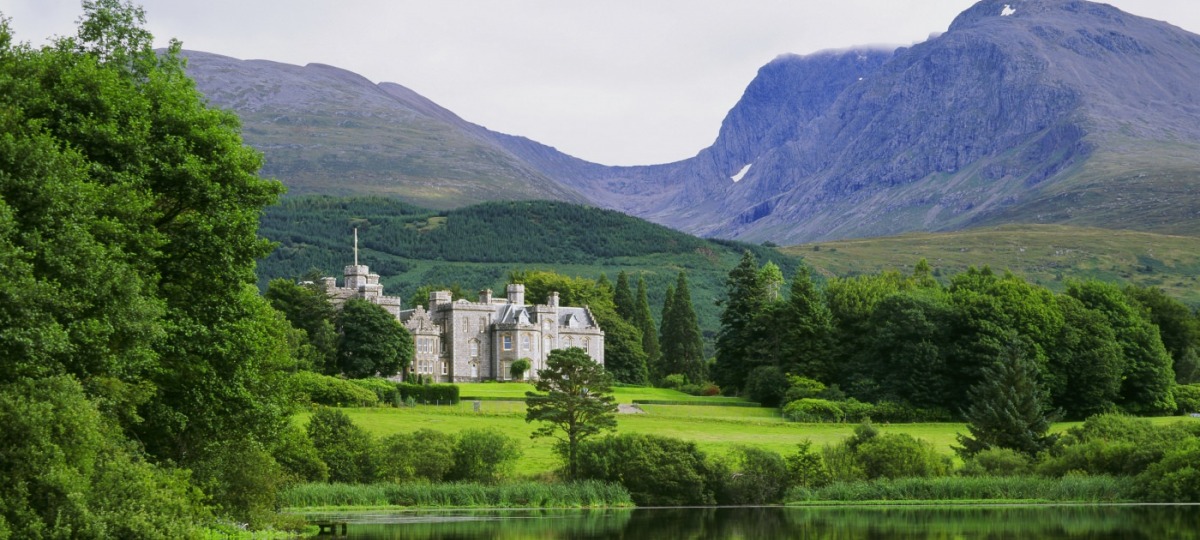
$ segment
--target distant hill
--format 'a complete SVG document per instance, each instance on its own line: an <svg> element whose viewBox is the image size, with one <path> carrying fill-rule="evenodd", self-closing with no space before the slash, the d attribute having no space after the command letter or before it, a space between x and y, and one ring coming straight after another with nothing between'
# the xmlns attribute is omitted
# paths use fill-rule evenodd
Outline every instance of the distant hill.
<svg viewBox="0 0 1200 540"><path fill-rule="evenodd" d="M909 273L921 258L927 259L943 281L971 266L981 267L987 265L997 271L1010 270L1030 281L1061 291L1069 280L1096 279L1111 282L1161 288L1170 295L1196 307L1200 307L1200 238L1058 225L1010 225L943 233L911 233L899 236L823 242L783 248L783 252L803 258L807 264L825 276L849 276L891 270Z"/></svg>
<svg viewBox="0 0 1200 540"><path fill-rule="evenodd" d="M267 154L266 173L279 177L296 193L387 195L432 208L455 208L487 200L555 199L611 208L701 236L790 243L1011 224L1060 224L1181 234L1200 233L1200 37L1166 23L1130 15L1108 5L1077 0L981 0L957 17L946 32L909 48L885 49L860 48L802 56L783 55L763 67L725 119L713 145L680 162L639 167L611 167L585 162L529 139L492 132L466 121L398 84L376 84L331 66L295 66L190 53L189 71L213 104L234 110L244 119L247 141Z"/></svg>
<svg viewBox="0 0 1200 540"><path fill-rule="evenodd" d="M612 282L622 269L630 274L633 288L638 276L646 278L652 311L658 318L665 289L682 269L688 273L694 303L703 330L710 334L718 329L716 300L724 294L724 281L745 250L753 250L761 261L774 260L790 279L800 260L771 248L734 242L701 239L613 211L549 201L491 202L449 211L431 211L382 197L337 198L317 197L286 198L281 204L268 208L261 222L260 233L280 246L257 267L261 283L276 277L299 278L314 270L320 274L341 277L343 267L352 263L352 229L358 228L361 262L380 275L387 293L407 299L420 285L459 285L471 292L486 288L501 291L512 270L553 270L571 276L597 278L604 272Z"/></svg>

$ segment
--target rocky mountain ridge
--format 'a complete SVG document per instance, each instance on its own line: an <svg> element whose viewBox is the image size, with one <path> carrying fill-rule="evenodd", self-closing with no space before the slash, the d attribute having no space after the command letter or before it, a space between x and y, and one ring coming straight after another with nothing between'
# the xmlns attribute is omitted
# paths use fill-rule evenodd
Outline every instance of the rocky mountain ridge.
<svg viewBox="0 0 1200 540"><path fill-rule="evenodd" d="M726 118L714 143L686 161L643 167L608 167L580 160L528 139L493 132L469 123L399 85L373 85L317 65L296 69L312 72L311 84L344 84L364 92L363 106L348 95L313 103L302 90L275 91L273 99L251 98L260 87L272 88L273 79L265 74L229 93L204 56L194 53L190 70L214 104L235 109L247 124L247 141L267 153L270 172L301 191L388 193L434 207L457 206L480 198L585 200L699 235L785 243L1011 223L1058 223L1200 234L1200 198L1194 189L1200 168L1200 37L1168 24L1130 15L1110 6L1079 0L982 0L957 17L947 32L914 46L892 50L855 49L801 56L783 55L763 67ZM340 136L320 138L327 151L318 160L278 142L296 133L269 127L292 122L338 128ZM395 110L376 106L386 96ZM389 144L363 143L373 137ZM348 146L331 149L343 138Z"/></svg>

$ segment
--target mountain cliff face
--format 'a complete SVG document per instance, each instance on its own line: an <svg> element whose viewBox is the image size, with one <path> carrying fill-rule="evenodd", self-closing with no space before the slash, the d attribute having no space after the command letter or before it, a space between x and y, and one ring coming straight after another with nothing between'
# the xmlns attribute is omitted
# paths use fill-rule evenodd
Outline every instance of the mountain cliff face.
<svg viewBox="0 0 1200 540"><path fill-rule="evenodd" d="M1183 233L1200 233L1200 37L1164 23L1129 15L1110 6L1077 0L982 0L960 15L945 33L915 46L893 50L849 50L802 56L782 56L763 67L726 118L714 143L686 161L645 167L609 167L585 162L528 139L495 133L466 122L400 86L371 84L333 68L243 64L241 70L283 69L282 74L215 76L208 57L193 57L193 73L213 102L237 110L247 124L247 140L267 153L270 172L302 191L393 193L420 203L411 193L456 205L474 201L455 197L582 199L697 234L783 243L961 228L984 224L1050 222ZM321 100L276 78L305 75L308 85L331 85ZM297 140L301 129L333 134ZM338 88L365 92L361 105Z"/></svg>

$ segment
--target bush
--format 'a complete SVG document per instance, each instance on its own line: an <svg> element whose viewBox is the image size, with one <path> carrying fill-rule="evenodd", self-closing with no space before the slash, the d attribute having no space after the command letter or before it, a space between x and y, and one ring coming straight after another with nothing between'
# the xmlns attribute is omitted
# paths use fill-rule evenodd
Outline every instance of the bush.
<svg viewBox="0 0 1200 540"><path fill-rule="evenodd" d="M785 460L777 453L752 447L738 446L725 459L714 464L713 468L720 483L715 487L717 503L724 505L755 505L780 503L789 488L790 475Z"/></svg>
<svg viewBox="0 0 1200 540"><path fill-rule="evenodd" d="M620 483L628 490L633 501L640 506L673 506L714 504L715 500L712 485L712 475L704 455L693 442L663 436L639 434L624 434L584 442L580 447L578 457L579 476L583 478Z"/></svg>
<svg viewBox="0 0 1200 540"><path fill-rule="evenodd" d="M1049 476L1062 476L1071 472L1120 476L1133 476L1145 471L1151 464L1160 460L1168 451L1197 436L1198 425L1180 423L1157 427L1144 419L1112 414L1094 416L1086 420L1083 425L1068 430L1037 467L1037 473Z"/></svg>
<svg viewBox="0 0 1200 540"><path fill-rule="evenodd" d="M375 392L350 381L338 378L305 371L292 374L291 381L297 402L304 403L314 403L333 407L344 406L374 406L378 404L379 399Z"/></svg>
<svg viewBox="0 0 1200 540"><path fill-rule="evenodd" d="M353 423L345 413L335 409L322 407L315 412L309 421L307 432L320 458L328 466L329 478L333 482L364 483L373 481L375 470L372 440L369 433Z"/></svg>
<svg viewBox="0 0 1200 540"><path fill-rule="evenodd" d="M1031 460L1026 454L1007 448L990 448L979 452L965 462L964 466L960 473L964 476L987 476L996 477L1023 476L1029 474L1031 470Z"/></svg>
<svg viewBox="0 0 1200 540"><path fill-rule="evenodd" d="M384 404L398 404L400 398L396 383L380 378L367 378L363 379L350 379L348 382L365 389L372 391L376 396L379 403Z"/></svg>
<svg viewBox="0 0 1200 540"><path fill-rule="evenodd" d="M828 422L842 422L845 418L845 413L837 404L823 399L805 398L787 404L783 410L784 416L789 420L797 422L819 423Z"/></svg>
<svg viewBox="0 0 1200 540"><path fill-rule="evenodd" d="M1200 413L1200 384L1190 384L1188 385L1179 385L1175 387L1174 392L1175 399L1178 407L1177 413L1181 415L1196 413Z"/></svg>
<svg viewBox="0 0 1200 540"><path fill-rule="evenodd" d="M284 473L287 477L288 483L323 482L328 480L329 474L328 466L322 461L312 441L304 431L294 426L289 426L282 431L279 438L276 442L272 453L277 463L281 466Z"/></svg>
<svg viewBox="0 0 1200 540"><path fill-rule="evenodd" d="M377 446L377 480L387 482L402 482L419 479L431 482L439 482L448 476L454 465L454 454L456 439L453 435L429 429L422 429L412 433L392 435L381 440Z"/></svg>
<svg viewBox="0 0 1200 540"><path fill-rule="evenodd" d="M686 384L687 380L683 374L672 374L664 377L660 382L660 386L664 388L678 390Z"/></svg>
<svg viewBox="0 0 1200 540"><path fill-rule="evenodd" d="M396 386L401 395L401 399L407 402L411 398L419 403L448 405L460 403L460 390L457 385L449 384L419 384L401 383Z"/></svg>
<svg viewBox="0 0 1200 540"><path fill-rule="evenodd" d="M510 367L510 374L513 380L519 380L523 379L526 372L533 366L528 358L520 358L513 362Z"/></svg>
<svg viewBox="0 0 1200 540"><path fill-rule="evenodd" d="M822 454L811 449L812 442L807 440L798 445L797 453L785 457L791 485L809 488L815 488L827 485L831 480L830 472Z"/></svg>
<svg viewBox="0 0 1200 540"><path fill-rule="evenodd" d="M787 378L789 386L785 393L784 403L789 403L797 400L809 398L823 398L823 394L827 388L823 383L806 377L796 376L791 376Z"/></svg>
<svg viewBox="0 0 1200 540"><path fill-rule="evenodd" d="M1153 463L1138 477L1139 495L1142 500L1149 502L1192 503L1200 503L1200 440L1190 439L1178 447L1168 451L1159 462Z"/></svg>
<svg viewBox="0 0 1200 540"><path fill-rule="evenodd" d="M450 478L459 481L490 483L497 482L508 473L522 454L521 446L516 440L493 428L469 429L460 433L453 452L454 465L450 473Z"/></svg>
<svg viewBox="0 0 1200 540"><path fill-rule="evenodd" d="M750 399L768 407L776 407L780 405L789 387L788 377L777 367L773 366L760 366L751 371L747 376L745 387L746 394Z"/></svg>
<svg viewBox="0 0 1200 540"><path fill-rule="evenodd" d="M868 479L885 478L924 477L943 476L949 473L952 463L949 456L938 454L928 442L916 439L906 433L889 433L876 436L858 445L855 451L857 461L861 464L863 471Z"/></svg>
<svg viewBox="0 0 1200 540"><path fill-rule="evenodd" d="M287 475L266 449L254 441L229 441L209 445L193 463L191 467L194 477L223 515L256 528L263 527L275 521L275 506L277 494L286 481Z"/></svg>

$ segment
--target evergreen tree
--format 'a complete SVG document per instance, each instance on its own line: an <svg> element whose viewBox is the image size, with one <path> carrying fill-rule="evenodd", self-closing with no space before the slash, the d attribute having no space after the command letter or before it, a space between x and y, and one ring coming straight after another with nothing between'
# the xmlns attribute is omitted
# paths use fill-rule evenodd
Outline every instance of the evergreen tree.
<svg viewBox="0 0 1200 540"><path fill-rule="evenodd" d="M658 330L653 319L649 303L646 283L644 279L639 276L635 317L635 323L643 333L643 349L647 356L646 362L648 367L656 365L661 354L660 345L658 338Z"/></svg>
<svg viewBox="0 0 1200 540"><path fill-rule="evenodd" d="M686 273L681 271L678 277L675 289L672 296L672 305L668 313L670 319L664 319L662 344L663 352L662 364L663 376L676 373L683 374L691 383L701 383L704 379L703 342L689 292Z"/></svg>
<svg viewBox="0 0 1200 540"><path fill-rule="evenodd" d="M744 385L747 374L762 363L763 356L757 348L759 338L755 331L760 327L754 323L763 313L768 302L769 294L753 253L745 251L738 265L730 271L726 284L726 296L722 303L724 307L721 316L721 327L716 338L716 357L713 376L716 383L725 389L741 389Z"/></svg>
<svg viewBox="0 0 1200 540"><path fill-rule="evenodd" d="M759 271L759 279L766 292L766 302L774 302L780 300L782 287L784 283L784 276L782 270L773 261L767 261Z"/></svg>
<svg viewBox="0 0 1200 540"><path fill-rule="evenodd" d="M654 383L661 383L662 379L667 376L672 374L665 364L666 361L664 357L666 353L665 341L668 335L668 321L672 319L671 311L673 308L675 292L673 285L669 285L664 293L664 298L659 325L659 334L660 352L657 363L651 366L651 375Z"/></svg>
<svg viewBox="0 0 1200 540"><path fill-rule="evenodd" d="M1033 456L1053 443L1053 437L1048 435L1050 420L1045 412L1047 399L1046 393L1038 379L1038 370L1027 354L1028 346L1013 335L1000 358L995 363L984 368L982 380L969 391L970 405L966 412L969 435L958 434L957 438L961 447L956 449L965 459L990 448L1007 448Z"/></svg>
<svg viewBox="0 0 1200 540"><path fill-rule="evenodd" d="M787 332L782 357L782 368L785 372L804 376L825 382L831 382L833 371L830 363L833 346L832 340L833 328L831 313L812 281L807 267L801 266L797 270L792 282L790 294L782 321L772 321L785 327Z"/></svg>
<svg viewBox="0 0 1200 540"><path fill-rule="evenodd" d="M613 299L617 314L627 321L634 323L636 316L636 305L633 295L629 286L628 277L625 271L620 271L618 275L613 295Z"/></svg>
<svg viewBox="0 0 1200 540"><path fill-rule="evenodd" d="M538 371L538 379L535 383L536 390L547 394L527 393L527 407L526 422L538 421L545 423L534 430L533 437L554 437L558 439L556 449L566 462L568 479L575 480L578 476L578 450L581 442L602 432L617 429L616 415L618 407L611 393L612 377L580 348L553 350L547 358L547 368Z"/></svg>

